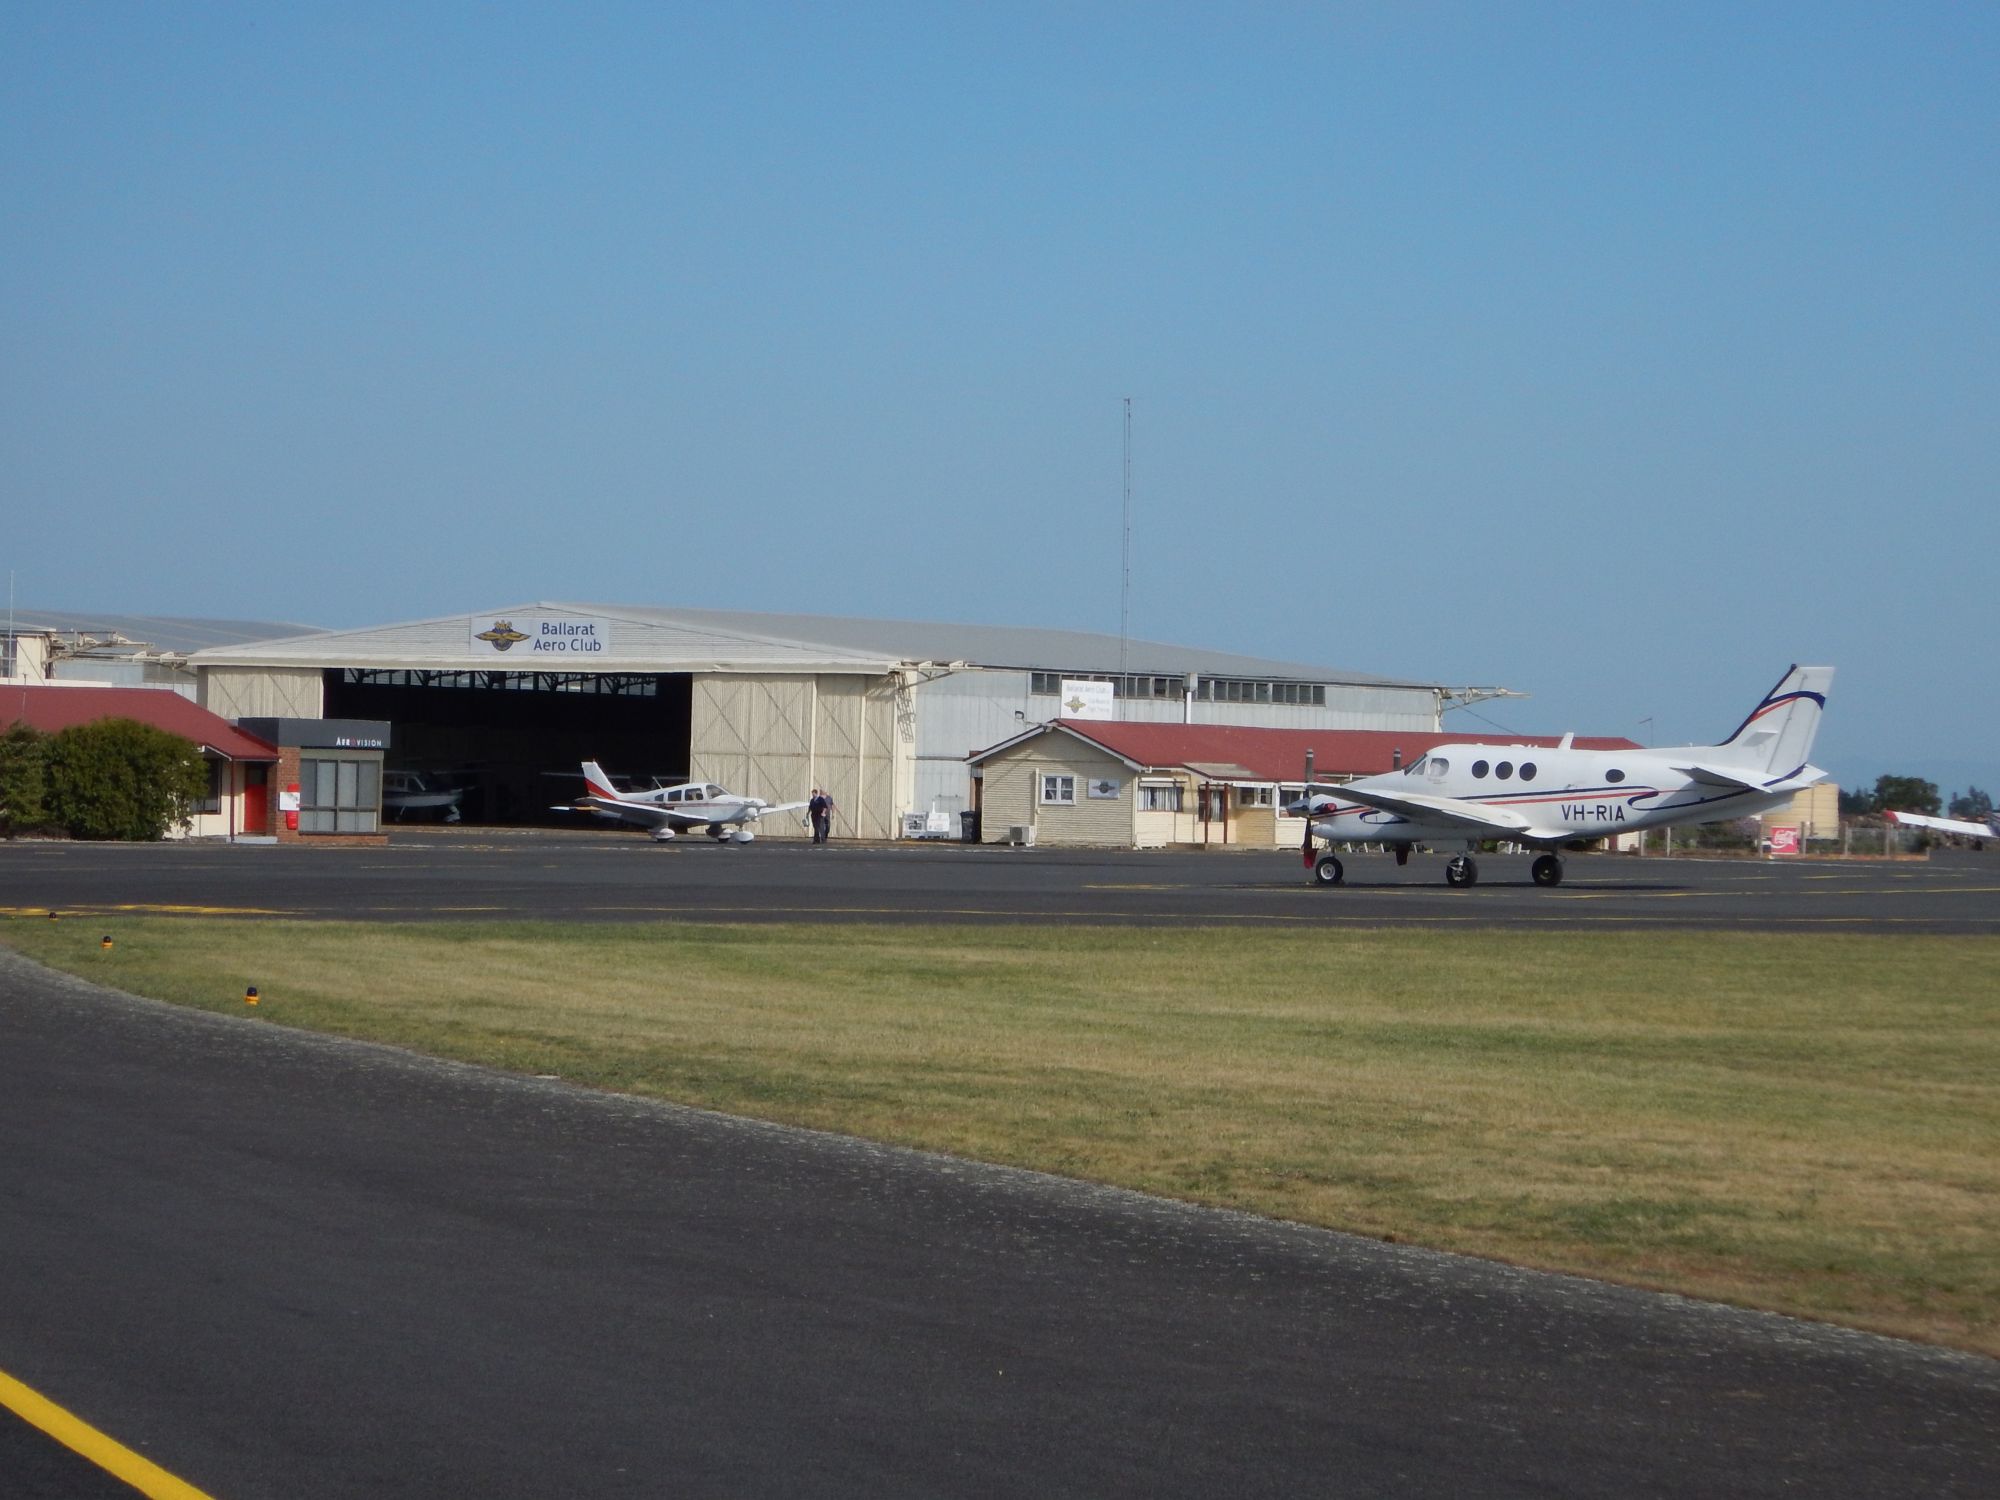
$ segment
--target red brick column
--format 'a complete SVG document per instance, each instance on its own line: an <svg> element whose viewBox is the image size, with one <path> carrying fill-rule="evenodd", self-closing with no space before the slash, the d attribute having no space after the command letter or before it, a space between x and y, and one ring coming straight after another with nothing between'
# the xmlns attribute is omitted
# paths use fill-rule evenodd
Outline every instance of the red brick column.
<svg viewBox="0 0 2000 1500"><path fill-rule="evenodd" d="M281 844L301 842L303 836L289 823L296 822L296 817L289 819L280 808L284 793L299 788L301 753L297 747L279 747L278 760L272 770L268 796L272 832Z"/></svg>

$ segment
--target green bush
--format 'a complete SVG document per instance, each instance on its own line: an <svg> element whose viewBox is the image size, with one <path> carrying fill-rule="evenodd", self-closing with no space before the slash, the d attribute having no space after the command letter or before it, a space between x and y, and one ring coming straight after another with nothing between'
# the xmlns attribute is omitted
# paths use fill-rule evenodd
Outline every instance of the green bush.
<svg viewBox="0 0 2000 1500"><path fill-rule="evenodd" d="M26 723L17 722L0 737L0 836L12 837L21 832L33 830L45 825L45 756L47 736Z"/></svg>
<svg viewBox="0 0 2000 1500"><path fill-rule="evenodd" d="M75 838L103 840L158 840L174 827L186 824L207 790L207 769L197 748L184 738L130 719L110 718L61 730L47 740L45 805L50 818Z"/></svg>

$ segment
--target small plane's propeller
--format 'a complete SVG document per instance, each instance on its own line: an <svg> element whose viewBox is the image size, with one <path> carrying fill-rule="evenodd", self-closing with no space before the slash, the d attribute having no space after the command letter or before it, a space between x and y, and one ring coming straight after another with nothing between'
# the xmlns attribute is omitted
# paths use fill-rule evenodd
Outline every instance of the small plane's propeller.
<svg viewBox="0 0 2000 1500"><path fill-rule="evenodd" d="M1308 747L1305 757L1305 771L1303 793L1302 826L1302 857L1305 867L1311 869L1314 863L1314 854L1312 836L1312 796L1315 764L1313 750Z"/></svg>

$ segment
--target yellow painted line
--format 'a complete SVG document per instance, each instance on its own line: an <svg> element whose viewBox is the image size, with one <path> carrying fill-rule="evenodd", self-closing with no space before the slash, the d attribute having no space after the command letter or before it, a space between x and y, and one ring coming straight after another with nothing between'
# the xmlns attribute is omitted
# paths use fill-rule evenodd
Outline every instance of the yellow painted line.
<svg viewBox="0 0 2000 1500"><path fill-rule="evenodd" d="M212 1498L109 1437L0 1370L0 1403L51 1437L153 1500L212 1500Z"/></svg>

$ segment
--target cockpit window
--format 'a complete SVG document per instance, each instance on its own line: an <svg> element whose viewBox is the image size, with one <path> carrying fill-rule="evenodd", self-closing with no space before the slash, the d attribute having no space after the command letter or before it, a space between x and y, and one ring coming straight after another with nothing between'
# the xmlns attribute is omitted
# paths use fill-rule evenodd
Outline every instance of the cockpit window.
<svg viewBox="0 0 2000 1500"><path fill-rule="evenodd" d="M1449 772L1449 760L1436 756L1427 756L1424 763L1428 777L1434 782L1442 781Z"/></svg>
<svg viewBox="0 0 2000 1500"><path fill-rule="evenodd" d="M1416 775L1422 772L1428 763L1428 757L1420 757L1405 769L1405 775Z"/></svg>

